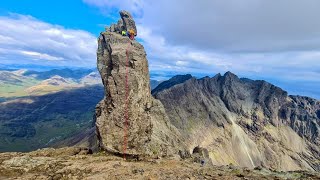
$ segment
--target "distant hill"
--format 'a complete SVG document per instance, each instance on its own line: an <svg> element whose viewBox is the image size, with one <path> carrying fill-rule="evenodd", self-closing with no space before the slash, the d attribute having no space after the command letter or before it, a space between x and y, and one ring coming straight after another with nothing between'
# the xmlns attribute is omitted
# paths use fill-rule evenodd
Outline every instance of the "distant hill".
<svg viewBox="0 0 320 180"><path fill-rule="evenodd" d="M25 71L26 70L17 70L15 71L0 71L0 97L4 98L13 97L17 97L26 96L29 94L28 93L24 91L26 89L38 83L40 83L40 81L31 77L26 76L22 75Z"/></svg>
<svg viewBox="0 0 320 180"><path fill-rule="evenodd" d="M30 95L41 95L56 92L58 92L65 89L68 89L80 87L82 86L80 85L72 79L71 78L67 79L57 75L55 75L48 79L44 80L41 82L33 86L26 89L24 90Z"/></svg>
<svg viewBox="0 0 320 180"><path fill-rule="evenodd" d="M82 87L90 85L102 84L101 79L99 75L96 71L88 69L82 69L74 70L65 68L67 69L55 69L47 71L37 71L21 69L19 70L4 70L0 71L0 97L5 98L20 97L34 95L42 95L57 92L63 90Z"/></svg>
<svg viewBox="0 0 320 180"><path fill-rule="evenodd" d="M95 133L92 122L94 110L97 103L103 99L104 93L100 75L97 71L81 69L80 70L64 69L60 69L40 72L23 69L17 70L0 70L0 152L11 151L30 151L42 147L71 145L82 142L84 137L91 133ZM154 89L161 81L152 80Z"/></svg>
<svg viewBox="0 0 320 180"><path fill-rule="evenodd" d="M192 78L193 77L189 74L185 75L177 75L166 81L164 81L158 84L152 91L153 95L154 94L161 91L165 89L167 89L177 84L183 83L184 82Z"/></svg>
<svg viewBox="0 0 320 180"><path fill-rule="evenodd" d="M151 90L155 89L162 81L154 80L151 79L150 82Z"/></svg>
<svg viewBox="0 0 320 180"><path fill-rule="evenodd" d="M66 68L64 69L55 69L47 71L42 72L36 71L27 71L22 75L27 76L33 76L37 79L42 80L48 79L54 76L60 76L64 78L80 79L89 74L95 71L91 69L80 69L74 70Z"/></svg>
<svg viewBox="0 0 320 180"><path fill-rule="evenodd" d="M97 103L103 98L104 94L103 87L99 85L94 85L70 90L66 90L41 96L34 96L16 99L0 103L0 152L11 151L29 151L48 146L57 142L63 140L90 128L93 126L93 119L94 109Z"/></svg>
<svg viewBox="0 0 320 180"><path fill-rule="evenodd" d="M22 69L18 70L0 70L0 152L9 151L30 151L42 147L46 147L51 145L55 145L57 141L63 141L81 132L85 132L91 128L92 124L94 109L96 105L104 96L101 79L98 73L92 70L84 70L60 69L40 72Z"/></svg>
<svg viewBox="0 0 320 180"><path fill-rule="evenodd" d="M88 74L80 79L80 84L88 85L97 84L102 84L102 81L99 73L97 72L92 72Z"/></svg>
<svg viewBox="0 0 320 180"><path fill-rule="evenodd" d="M75 68L77 67L72 68L63 66L55 66L49 65L51 66L46 65L32 64L0 64L0 70L13 71L21 69L26 69L34 71L44 72L45 71L49 71L55 69L71 69L75 70L80 69L91 69L89 68Z"/></svg>

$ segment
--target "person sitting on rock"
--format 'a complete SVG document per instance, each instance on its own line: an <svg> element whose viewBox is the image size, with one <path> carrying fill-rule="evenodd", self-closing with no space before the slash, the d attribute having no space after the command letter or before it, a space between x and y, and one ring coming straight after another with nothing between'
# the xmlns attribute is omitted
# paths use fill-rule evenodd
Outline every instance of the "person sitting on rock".
<svg viewBox="0 0 320 180"><path fill-rule="evenodd" d="M130 29L127 33L130 39L133 40L134 40L135 35L135 31L132 29Z"/></svg>
<svg viewBox="0 0 320 180"><path fill-rule="evenodd" d="M126 36L127 34L127 32L123 30L122 33L121 31L122 36Z"/></svg>

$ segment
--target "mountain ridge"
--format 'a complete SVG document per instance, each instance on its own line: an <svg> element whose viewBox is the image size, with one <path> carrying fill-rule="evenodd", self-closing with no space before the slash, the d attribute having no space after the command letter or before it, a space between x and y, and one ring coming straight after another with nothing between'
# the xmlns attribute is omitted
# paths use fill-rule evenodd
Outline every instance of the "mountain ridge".
<svg viewBox="0 0 320 180"><path fill-rule="evenodd" d="M231 72L227 72L222 76L218 74L211 78L207 77L199 79L192 78L182 83L153 94L153 96L161 101L165 108L171 122L183 134L189 139L189 152L195 147L200 146L208 149L210 154L211 159L215 159L215 164L229 164L224 160L233 158L232 162L247 167L259 165L288 170L303 168L319 170L319 165L316 159L319 159L319 127L318 123L320 122L318 115L320 107L320 102L312 98L297 96L288 96L287 92L265 81L255 80L241 79ZM237 149L238 153L243 151L243 157L248 157L248 159L237 159L234 155L233 149ZM302 149L298 149L287 140L292 135ZM242 144L238 146L236 140L228 144L222 144L235 138L239 140ZM230 131L230 136L223 137L221 133ZM287 152L279 157L277 151ZM210 140L212 133L216 134L214 140ZM269 147L268 152L262 152L263 148ZM230 151L227 155L221 148ZM270 145L275 143L279 143L278 147ZM290 153L285 149L290 149L295 153ZM201 132L206 131L208 138ZM209 142L217 144L213 146L208 144ZM224 157L224 159L217 159L217 156ZM287 164L279 164L280 161ZM251 148L244 148L247 146Z"/></svg>

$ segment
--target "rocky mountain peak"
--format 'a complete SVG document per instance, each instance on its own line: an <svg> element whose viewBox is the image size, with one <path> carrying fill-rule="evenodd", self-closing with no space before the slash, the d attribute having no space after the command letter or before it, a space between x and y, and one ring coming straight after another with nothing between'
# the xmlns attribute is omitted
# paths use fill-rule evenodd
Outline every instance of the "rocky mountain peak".
<svg viewBox="0 0 320 180"><path fill-rule="evenodd" d="M226 77L237 77L235 74L230 71L228 71L223 75Z"/></svg>
<svg viewBox="0 0 320 180"><path fill-rule="evenodd" d="M238 76L229 71L227 71L224 75L223 77L224 81L228 81L232 82L237 81L239 80Z"/></svg>
<svg viewBox="0 0 320 180"><path fill-rule="evenodd" d="M212 78L220 78L221 76L221 74L219 73L217 74Z"/></svg>
<svg viewBox="0 0 320 180"><path fill-rule="evenodd" d="M156 93L161 91L165 89L167 89L175 85L183 83L188 80L192 78L192 75L188 74L184 75L177 75L168 80L161 83L152 91L152 94L156 94Z"/></svg>
<svg viewBox="0 0 320 180"><path fill-rule="evenodd" d="M123 10L119 12L121 13L120 14L122 21L124 29L122 30L130 31L128 30L133 29L136 34L137 34L137 28L136 30L135 20L134 22L133 18L129 12Z"/></svg>
<svg viewBox="0 0 320 180"><path fill-rule="evenodd" d="M123 31L135 30L134 31L137 36L137 29L135 23L135 22L132 16L129 12L123 10L119 12L121 19L118 20L117 24L111 24L111 26L107 28L106 29L107 32L114 32L121 33Z"/></svg>
<svg viewBox="0 0 320 180"><path fill-rule="evenodd" d="M50 78L46 80L45 80L39 84L46 84L58 86L59 85L67 85L71 83L71 80L68 80L58 75L54 75L56 76L53 76Z"/></svg>
<svg viewBox="0 0 320 180"><path fill-rule="evenodd" d="M231 163L247 167L263 166L283 170L287 170L306 169L319 171L320 147L320 129L319 125L320 119L320 102L312 98L297 96L288 96L286 91L265 81L245 79L240 79L231 72L227 72L222 76L218 74L212 78L205 78L189 80L174 86L169 86L153 95L162 102L172 124L174 124L185 137L188 144L189 149L200 147L207 149L210 158L213 164L227 164Z"/></svg>

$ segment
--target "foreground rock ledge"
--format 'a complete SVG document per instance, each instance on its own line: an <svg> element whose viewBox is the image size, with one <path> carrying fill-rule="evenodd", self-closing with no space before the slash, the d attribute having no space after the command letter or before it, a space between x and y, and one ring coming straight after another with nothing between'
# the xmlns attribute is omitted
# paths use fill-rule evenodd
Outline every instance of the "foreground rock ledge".
<svg viewBox="0 0 320 180"><path fill-rule="evenodd" d="M190 161L182 161L165 158L156 160L134 161L124 161L122 158L102 153L92 154L86 154L89 152L85 149L75 148L64 148L62 149L44 149L28 153L0 153L0 179L22 179L26 180L43 179L43 180L52 179L171 179L189 179L193 180L200 179L269 179L320 179L319 174L312 172L297 171L287 172L277 172L262 168L257 168L253 170L231 166L212 166L204 165L203 167L198 163L194 163Z"/></svg>

